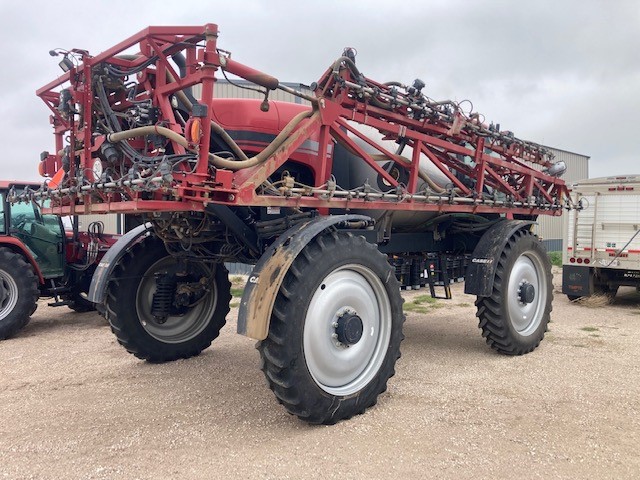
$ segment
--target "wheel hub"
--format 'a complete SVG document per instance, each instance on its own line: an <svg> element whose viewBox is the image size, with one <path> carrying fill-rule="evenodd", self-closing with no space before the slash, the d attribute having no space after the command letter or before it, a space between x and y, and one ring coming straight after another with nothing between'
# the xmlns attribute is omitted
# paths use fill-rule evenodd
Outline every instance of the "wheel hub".
<svg viewBox="0 0 640 480"><path fill-rule="evenodd" d="M533 302L535 298L535 287L531 284L525 281L520 286L518 290L518 297L520 301L524 304L528 304Z"/></svg>
<svg viewBox="0 0 640 480"><path fill-rule="evenodd" d="M336 327L335 328L335 332L337 336L337 341L346 346L354 345L359 342L362 337L363 331L363 323L361 318L354 312L346 312L338 318Z"/></svg>

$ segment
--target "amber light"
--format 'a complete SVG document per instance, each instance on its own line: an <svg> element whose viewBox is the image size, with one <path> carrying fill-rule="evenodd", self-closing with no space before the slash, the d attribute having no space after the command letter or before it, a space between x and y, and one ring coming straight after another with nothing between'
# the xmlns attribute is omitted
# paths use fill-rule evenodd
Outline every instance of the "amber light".
<svg viewBox="0 0 640 480"><path fill-rule="evenodd" d="M201 122L199 118L194 118L190 120L188 126L187 124L187 129L188 141L192 143L199 143L202 134L201 127Z"/></svg>

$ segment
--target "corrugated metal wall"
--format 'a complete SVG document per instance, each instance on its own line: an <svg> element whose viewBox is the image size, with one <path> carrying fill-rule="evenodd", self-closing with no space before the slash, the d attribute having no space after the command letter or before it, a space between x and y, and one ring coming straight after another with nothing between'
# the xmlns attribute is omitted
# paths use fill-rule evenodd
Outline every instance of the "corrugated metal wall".
<svg viewBox="0 0 640 480"><path fill-rule="evenodd" d="M214 96L218 98L246 98L263 99L264 95L254 90L250 90L242 87L251 87L255 88L255 85L250 82L243 80L235 80L231 83L223 79L224 80L217 80L214 86ZM283 101L309 105L309 102L287 92L279 90L270 91L269 99L276 101ZM306 94L311 94L310 88L306 85L295 83L287 83L283 82L283 85L302 92ZM201 86L196 84L193 88L193 95L197 98L201 98Z"/></svg>
<svg viewBox="0 0 640 480"><path fill-rule="evenodd" d="M538 224L534 230L539 237L541 237L548 251L560 251L563 249L564 223L566 212L560 217L553 217L544 215L538 216ZM553 148L554 147L546 147L551 149L555 155L556 161L564 161L567 166L567 170L562 177L567 184L584 179L589 178L588 161L590 157L583 155Z"/></svg>

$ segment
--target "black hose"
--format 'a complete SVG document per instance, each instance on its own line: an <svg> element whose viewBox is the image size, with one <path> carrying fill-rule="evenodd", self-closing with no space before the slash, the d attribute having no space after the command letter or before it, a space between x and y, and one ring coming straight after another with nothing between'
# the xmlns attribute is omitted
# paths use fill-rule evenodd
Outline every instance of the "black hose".
<svg viewBox="0 0 640 480"><path fill-rule="evenodd" d="M181 78L185 78L187 73L186 64L186 60L184 54L181 52L177 52L171 57L178 67L179 69L179 73ZM192 88L191 86L182 90L193 105L198 102L193 95Z"/></svg>

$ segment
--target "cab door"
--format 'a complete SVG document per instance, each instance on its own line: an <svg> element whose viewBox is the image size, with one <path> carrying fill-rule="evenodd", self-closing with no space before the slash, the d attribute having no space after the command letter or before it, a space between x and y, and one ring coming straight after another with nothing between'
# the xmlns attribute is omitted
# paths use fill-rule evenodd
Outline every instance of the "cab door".
<svg viewBox="0 0 640 480"><path fill-rule="evenodd" d="M64 251L64 231L59 217L52 215L42 215L36 203L19 202L10 206L9 231L10 235L21 240L33 256L39 267L45 279L63 277L65 264Z"/></svg>

